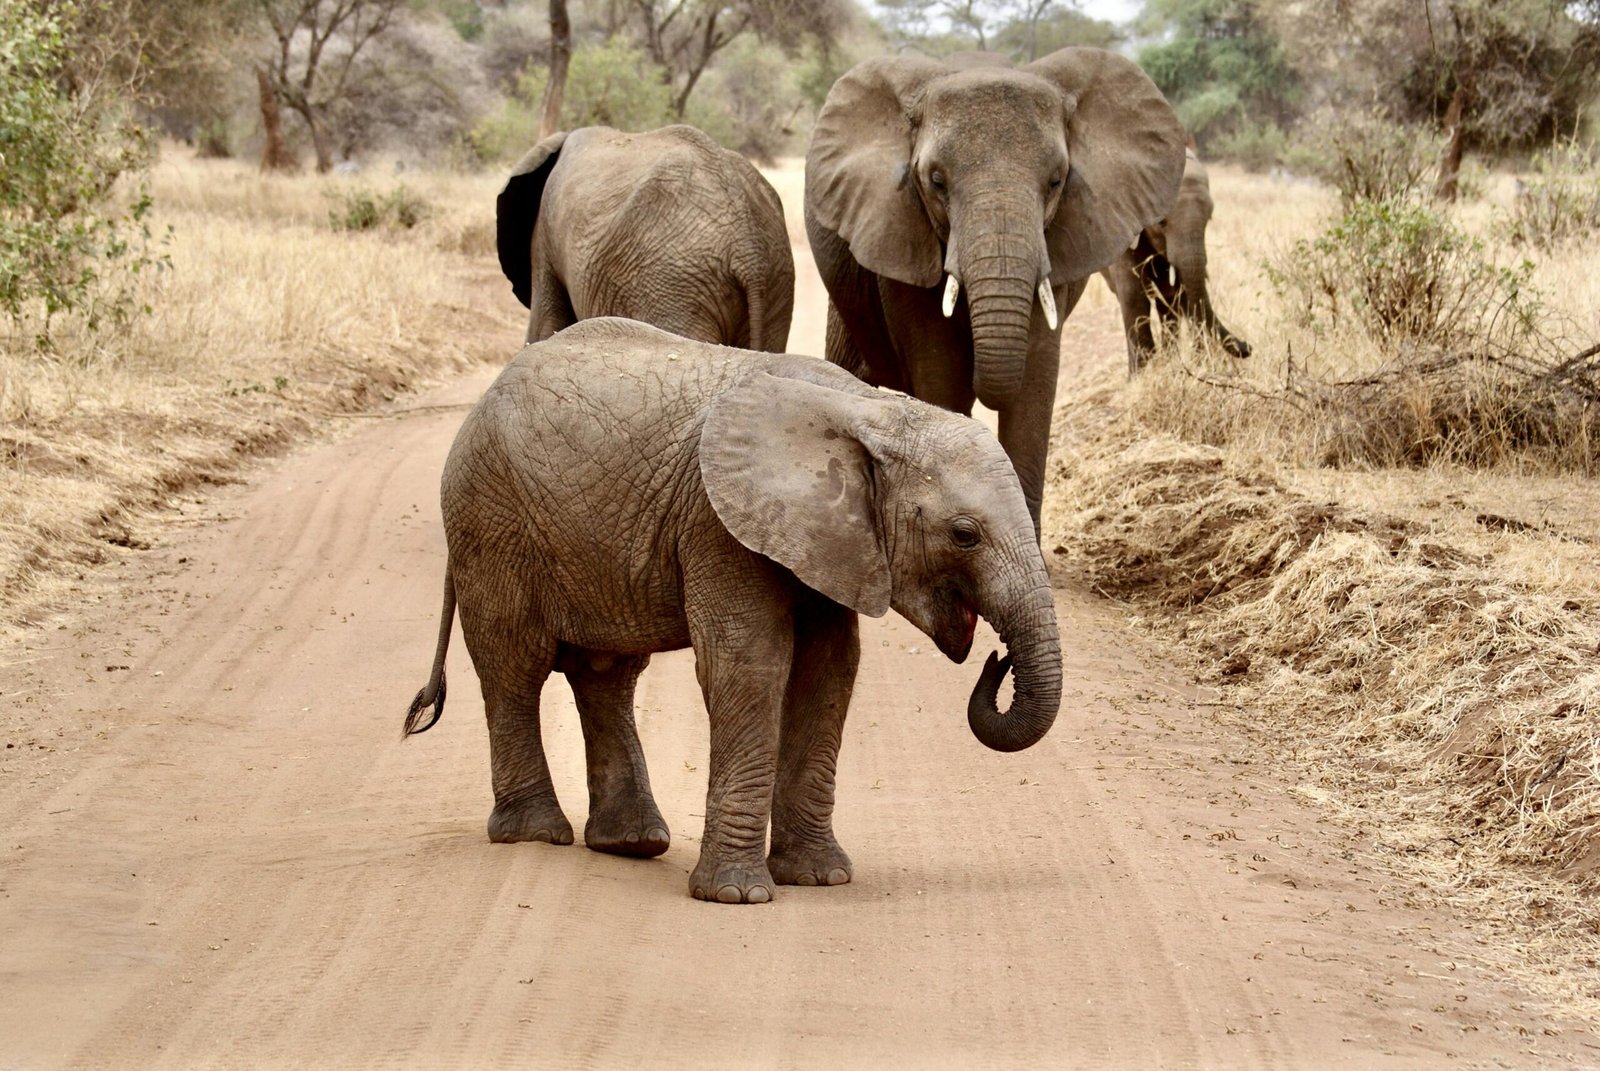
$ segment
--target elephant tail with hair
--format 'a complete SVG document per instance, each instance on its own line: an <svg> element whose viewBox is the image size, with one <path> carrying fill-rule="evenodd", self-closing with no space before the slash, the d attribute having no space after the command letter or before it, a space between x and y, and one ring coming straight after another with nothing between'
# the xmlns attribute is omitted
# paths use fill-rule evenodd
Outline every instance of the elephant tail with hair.
<svg viewBox="0 0 1600 1071"><path fill-rule="evenodd" d="M447 564L445 576L443 606L436 651L431 673L427 683L410 704L403 729L403 737L423 732L432 727L442 716L446 698L445 659L450 640L456 604L452 572Z"/></svg>

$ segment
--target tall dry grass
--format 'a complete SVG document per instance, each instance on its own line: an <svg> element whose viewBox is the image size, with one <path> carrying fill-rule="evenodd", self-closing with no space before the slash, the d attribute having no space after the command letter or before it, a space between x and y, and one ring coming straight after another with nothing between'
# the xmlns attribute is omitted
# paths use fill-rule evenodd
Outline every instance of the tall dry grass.
<svg viewBox="0 0 1600 1071"><path fill-rule="evenodd" d="M129 541L125 514L196 481L219 478L249 454L274 448L330 415L384 400L443 371L509 356L520 342L523 316L499 276L493 248L493 203L499 177L438 174L342 178L266 177L241 162L196 160L183 148L168 146L152 177L156 229L170 228L171 269L147 278L145 297L153 311L118 333L90 335L68 321L56 322L54 353L36 352L28 327L0 340L0 624L34 615L58 594L49 582L77 562L99 560ZM412 230L336 231L329 224L340 193L357 183L382 192L402 181L430 210Z"/></svg>
<svg viewBox="0 0 1600 1071"><path fill-rule="evenodd" d="M1569 421L1575 442L1529 452L1525 432L1507 429L1505 450L1480 449L1471 467L1442 452L1415 454L1417 427L1438 427L1443 395L1426 379L1392 379L1344 408L1314 405L1285 387L1373 375L1395 360L1364 332L1308 328L1280 303L1260 266L1321 230L1336 206L1333 191L1213 168L1216 215L1210 231L1212 291L1223 320L1255 346L1255 356L1240 363L1186 335L1132 384L1110 346L1070 385L1059 407L1045 541L1060 567L1123 602L1223 697L1218 708L1252 734L1307 800L1357 833L1406 897L1474 920L1472 953L1510 970L1568 1014L1600 1016L1600 582L1600 481L1585 473L1594 413ZM1600 338L1600 277L1582 246L1563 246L1538 258L1531 277L1560 333L1575 340ZM1486 201L1465 205L1457 217L1504 261L1525 253L1495 243L1490 226L1496 202L1509 203L1512 179L1500 177ZM1469 431L1496 434L1483 412L1505 404L1504 383L1488 375L1454 382L1450 404L1482 392ZM1352 437L1386 434L1394 441L1351 450Z"/></svg>

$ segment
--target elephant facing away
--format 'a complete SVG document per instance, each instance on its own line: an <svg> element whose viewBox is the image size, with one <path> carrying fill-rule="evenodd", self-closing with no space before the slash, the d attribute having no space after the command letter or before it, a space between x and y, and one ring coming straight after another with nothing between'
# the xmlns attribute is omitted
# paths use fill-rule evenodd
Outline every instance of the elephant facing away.
<svg viewBox="0 0 1600 1071"><path fill-rule="evenodd" d="M794 266L781 204L775 191L749 162L688 125L674 125L641 134L594 126L550 135L522 157L496 202L499 262L519 301L531 309L527 341L539 341L580 320L603 316L627 316L694 339L773 352L785 350L793 310Z"/></svg>
<svg viewBox="0 0 1600 1071"><path fill-rule="evenodd" d="M696 898L737 904L770 901L778 884L833 885L851 880L851 861L832 833L835 765L859 656L857 613L879 616L894 607L956 662L966 659L980 615L993 623L1009 654L989 657L968 704L968 723L979 741L999 751L1026 748L1046 734L1059 707L1062 667L1051 587L1020 487L1000 446L981 424L863 383L814 357L756 354L689 341L630 320L587 321L519 353L466 418L445 465L441 500L448 548L443 614L432 675L406 715L407 734L432 727L445 701L444 660L455 610L482 686L488 722L494 806L488 825L490 840L572 843L574 833L557 800L540 737L540 689L551 671L565 674L575 695L585 741L590 801L584 841L592 850L651 857L668 850L669 830L653 798L632 712L635 684L651 653L692 646L710 724L710 763L704 835L689 887ZM997 708L998 687L1013 664L1016 685L1008 711Z"/></svg>
<svg viewBox="0 0 1600 1071"><path fill-rule="evenodd" d="M1145 226L1159 219L1176 197L1183 166L1184 131L1164 97L1137 64L1099 48L1066 48L1017 69L990 52L958 55L945 62L907 56L876 58L855 66L834 83L819 115L807 156L805 212L809 242L830 297L826 357L873 384L901 390L950 410L969 414L976 399L999 413L999 439L1014 464L1037 526L1060 355L1060 318L1071 312L1091 276L1109 264Z"/></svg>
<svg viewBox="0 0 1600 1071"><path fill-rule="evenodd" d="M1237 358L1247 358L1252 351L1248 343L1228 330L1215 313L1209 294L1205 232L1214 210L1207 171L1192 148L1187 153L1178 197L1163 219L1144 228L1132 244L1102 272L1120 304L1125 329L1130 375L1135 374L1154 352L1152 305L1165 330L1172 330L1180 314L1213 335L1226 352Z"/></svg>

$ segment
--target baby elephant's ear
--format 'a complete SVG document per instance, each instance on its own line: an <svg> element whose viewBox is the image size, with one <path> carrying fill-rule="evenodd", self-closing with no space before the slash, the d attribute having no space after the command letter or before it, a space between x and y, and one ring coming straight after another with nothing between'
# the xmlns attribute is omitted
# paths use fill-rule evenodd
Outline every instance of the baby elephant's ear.
<svg viewBox="0 0 1600 1071"><path fill-rule="evenodd" d="M877 618L889 609L891 593L887 558L880 538L873 459L854 429L865 428L888 402L760 372L717 396L709 406L700 442L700 469L709 500L726 529L744 546L785 566L804 584L859 613Z"/></svg>

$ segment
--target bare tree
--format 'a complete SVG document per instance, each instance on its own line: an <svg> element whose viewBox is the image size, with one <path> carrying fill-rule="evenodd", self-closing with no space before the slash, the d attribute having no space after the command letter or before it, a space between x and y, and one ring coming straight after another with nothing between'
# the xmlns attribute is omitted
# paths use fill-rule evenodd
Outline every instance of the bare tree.
<svg viewBox="0 0 1600 1071"><path fill-rule="evenodd" d="M541 140L560 129L560 115L572 51L572 28L566 0L550 0L550 21L551 31L549 79L546 86L542 106L539 136Z"/></svg>
<svg viewBox="0 0 1600 1071"><path fill-rule="evenodd" d="M1015 20L1022 22L1026 28L1026 37L1028 44L1028 62L1038 59L1038 29L1040 21L1056 6L1055 0L1023 0Z"/></svg>
<svg viewBox="0 0 1600 1071"><path fill-rule="evenodd" d="M277 45L277 53L265 64L273 92L282 103L300 116L308 128L315 151L318 172L325 173L333 167L332 146L325 115L327 108L345 93L353 65L364 47L389 28L403 0L255 0L256 6L266 17Z"/></svg>
<svg viewBox="0 0 1600 1071"><path fill-rule="evenodd" d="M748 31L791 49L808 36L830 46L848 15L847 0L654 0L633 0L635 17L642 33L644 50L663 71L663 77L674 89L673 110L681 119L694 88L718 52Z"/></svg>
<svg viewBox="0 0 1600 1071"><path fill-rule="evenodd" d="M1087 22L1093 22L1077 12L1076 5L1064 9L1060 0L879 0L886 27L905 45L936 53L973 46L982 51L1003 50L1016 54L1024 52L1029 61L1038 58L1040 25L1068 10Z"/></svg>
<svg viewBox="0 0 1600 1071"><path fill-rule="evenodd" d="M265 172L291 172L298 169L298 163L286 145L282 130L279 103L266 67L257 63L255 70L258 83L259 101L265 140L260 168Z"/></svg>

